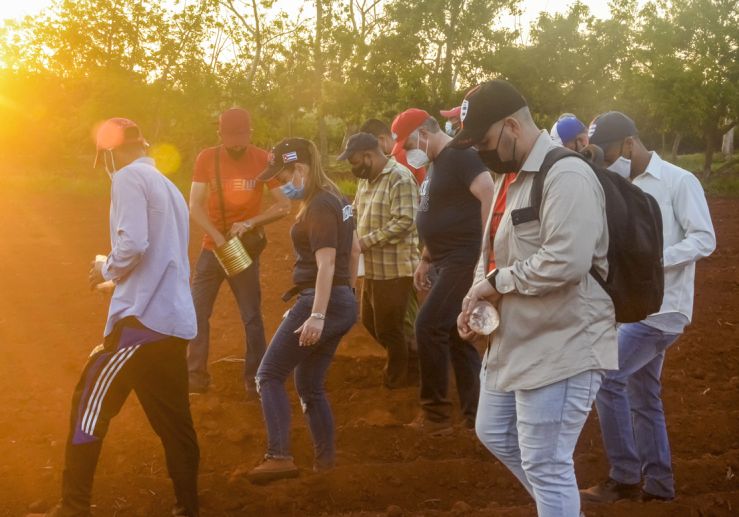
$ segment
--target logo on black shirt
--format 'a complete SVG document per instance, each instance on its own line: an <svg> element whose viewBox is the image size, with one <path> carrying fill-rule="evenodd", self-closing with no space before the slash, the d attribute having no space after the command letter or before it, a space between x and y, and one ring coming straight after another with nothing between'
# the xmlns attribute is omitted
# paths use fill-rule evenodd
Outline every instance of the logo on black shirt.
<svg viewBox="0 0 739 517"><path fill-rule="evenodd" d="M353 214L352 206L350 205L345 205L342 210L343 222L345 222L350 219L352 218Z"/></svg>

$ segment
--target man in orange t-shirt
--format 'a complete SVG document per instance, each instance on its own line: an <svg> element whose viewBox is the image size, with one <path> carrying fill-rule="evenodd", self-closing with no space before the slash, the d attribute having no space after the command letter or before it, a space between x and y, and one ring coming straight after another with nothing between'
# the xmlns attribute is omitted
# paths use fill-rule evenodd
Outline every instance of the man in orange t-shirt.
<svg viewBox="0 0 739 517"><path fill-rule="evenodd" d="M254 377L266 347L261 308L261 296L259 278L259 256L252 256L253 263L245 271L228 278L214 255L213 249L221 245L231 236L241 236L248 232L261 232L261 227L286 215L290 210L290 202L275 181L263 183L256 178L268 165L268 152L251 144L251 123L249 113L241 108L232 108L222 113L219 120L219 135L223 145L202 150L196 160L190 196L191 219L204 230L203 248L196 264L192 286L192 292L197 318L198 336L190 342L188 349L189 388L191 393L202 393L208 390L210 382L207 366L209 347L209 320L220 285L227 280L237 302L246 334L245 377L245 388L248 394L256 393ZM274 201L265 211L260 210L265 186L269 188ZM223 199L219 193L218 175Z"/></svg>

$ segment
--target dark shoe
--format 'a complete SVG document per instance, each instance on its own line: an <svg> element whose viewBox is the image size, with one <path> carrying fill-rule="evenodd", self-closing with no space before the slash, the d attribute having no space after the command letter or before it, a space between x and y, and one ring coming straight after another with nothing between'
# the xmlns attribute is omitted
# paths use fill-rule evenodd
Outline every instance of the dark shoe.
<svg viewBox="0 0 739 517"><path fill-rule="evenodd" d="M259 484L268 482L280 479L297 477L299 472L292 459L286 459L266 458L263 462L248 473L247 477L252 483Z"/></svg>
<svg viewBox="0 0 739 517"><path fill-rule="evenodd" d="M608 477L607 480L587 489L580 490L581 500L585 502L602 503L610 503L621 500L639 500L640 496L640 491L639 484L628 484L620 483Z"/></svg>
<svg viewBox="0 0 739 517"><path fill-rule="evenodd" d="M660 496L653 494L647 492L642 489L640 495L640 502L660 501L665 502L672 501L675 497L666 497Z"/></svg>
<svg viewBox="0 0 739 517"><path fill-rule="evenodd" d="M453 426L450 420L436 421L429 419L423 414L419 414L413 421L405 426L430 436L444 436L452 434L454 430Z"/></svg>

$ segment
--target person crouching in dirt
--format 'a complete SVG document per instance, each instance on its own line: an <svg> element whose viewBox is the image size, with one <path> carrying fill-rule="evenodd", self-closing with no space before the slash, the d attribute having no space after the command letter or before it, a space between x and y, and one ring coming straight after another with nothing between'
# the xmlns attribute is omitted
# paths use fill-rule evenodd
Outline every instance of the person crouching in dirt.
<svg viewBox="0 0 739 517"><path fill-rule="evenodd" d="M325 377L341 338L350 330L357 318L357 305L353 290L355 284L360 247L355 231L351 205L346 202L338 188L326 175L321 166L320 156L313 142L300 138L284 139L272 149L271 163L260 176L261 182L275 178L294 189L296 197L303 201L295 223L290 231L296 258L293 274L294 287L284 295L285 300L297 294L297 300L287 313L272 339L256 374L257 389L260 395L268 438L267 450L263 462L247 475L252 482L266 482L276 479L297 476L298 471L290 451L290 405L285 387L286 378L294 371L295 386L313 439L315 454L314 471L331 469L336 459L333 416L324 389Z"/></svg>
<svg viewBox="0 0 739 517"><path fill-rule="evenodd" d="M93 350L74 392L71 414L71 426L66 448L61 501L48 515L56 517L89 517L93 479L102 444L111 420L120 411L131 390L135 391L152 427L162 440L169 473L174 485L176 504L171 515L194 517L198 515L197 480L199 449L189 407L186 355L187 342L196 335L196 318L189 285L190 269L188 259L189 221L188 207L180 191L156 169L153 159L146 157L146 143L137 125L128 119L114 118L103 123L98 132L96 165L102 161L112 180L110 223L111 252L105 261L95 261L89 276L91 288L108 280L115 283L104 333L104 342Z"/></svg>

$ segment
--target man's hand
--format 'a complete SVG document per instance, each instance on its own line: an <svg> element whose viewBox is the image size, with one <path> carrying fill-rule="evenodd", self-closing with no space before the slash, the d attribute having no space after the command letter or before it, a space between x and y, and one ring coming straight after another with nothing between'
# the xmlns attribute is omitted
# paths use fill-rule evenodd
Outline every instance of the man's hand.
<svg viewBox="0 0 739 517"><path fill-rule="evenodd" d="M89 286L92 291L99 283L105 282L105 278L103 277L102 270L105 262L96 260L91 263L91 268L88 276Z"/></svg>
<svg viewBox="0 0 739 517"><path fill-rule="evenodd" d="M236 237L241 237L241 235L253 229L252 223L248 220L247 221L237 222L233 224L229 232L229 237L238 236Z"/></svg>
<svg viewBox="0 0 739 517"><path fill-rule="evenodd" d="M430 263L424 260L421 260L414 274L414 285L417 291L422 292L428 291L431 287L431 283L429 277Z"/></svg>
<svg viewBox="0 0 739 517"><path fill-rule="evenodd" d="M461 317L466 324L477 302L484 299L495 305L496 305L501 296L493 287L487 279L484 279L472 286L468 293L463 300Z"/></svg>
<svg viewBox="0 0 739 517"><path fill-rule="evenodd" d="M469 327L468 322L468 318L465 318L463 311L457 316L457 326L458 332L461 338L466 341L473 341L478 335Z"/></svg>

